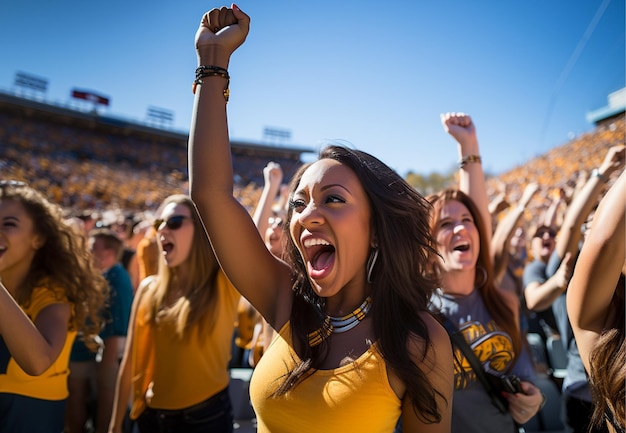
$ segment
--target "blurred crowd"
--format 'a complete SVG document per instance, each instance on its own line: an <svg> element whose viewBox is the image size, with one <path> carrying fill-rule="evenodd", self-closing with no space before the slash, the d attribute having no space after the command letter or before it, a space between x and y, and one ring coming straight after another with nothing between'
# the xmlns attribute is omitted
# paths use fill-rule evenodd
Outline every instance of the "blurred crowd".
<svg viewBox="0 0 626 433"><path fill-rule="evenodd" d="M163 217L163 203L169 197L188 193L187 148L174 140L156 141L127 134L116 134L95 129L88 130L41 119L27 118L0 112L0 179L24 181L64 210L66 221L87 239L92 239L91 251L96 256L95 239L112 239L112 246L101 247L112 251L109 265L101 267L108 272L114 265L124 269L129 279L121 328L127 329L130 304L142 281L157 272L158 250L155 234L160 230L179 230L184 219L172 222ZM487 179L486 184L494 230L506 220L510 210L520 208L522 214L509 228L502 267L510 270L510 276L498 277L501 288L512 291L522 299L529 285L522 277L526 265L539 257L531 245L537 239L552 239L552 245L574 199L592 176L602 177L597 168L613 164L600 191L592 196L596 205L622 172L626 124L622 115L509 171ZM282 171L266 205L267 214L255 216L255 222L269 249L285 218L285 188L278 188L285 172L285 184L297 168L295 162L286 158L272 161L256 156L239 155L233 158L235 197L252 214L259 209L272 172L276 176L282 165ZM271 338L262 336L268 326L249 304L241 301L233 327L231 368L254 368ZM523 305L526 320L521 331L541 334L545 344L548 337L562 333L552 317L536 316ZM546 354L531 352L538 371L547 372L560 386L562 378L553 375L556 368ZM123 343L112 357L116 370L107 377L115 377ZM172 208L188 206L186 218L192 218L190 204L181 201L172 204ZM84 372L83 377L74 378L78 383L87 382L95 373ZM76 422L84 426L86 415ZM609 161L613 148L616 159ZM155 217L162 218L155 227ZM490 155L482 155L483 160L488 160ZM93 232L94 228L108 232ZM75 405L82 406L82 398Z"/></svg>

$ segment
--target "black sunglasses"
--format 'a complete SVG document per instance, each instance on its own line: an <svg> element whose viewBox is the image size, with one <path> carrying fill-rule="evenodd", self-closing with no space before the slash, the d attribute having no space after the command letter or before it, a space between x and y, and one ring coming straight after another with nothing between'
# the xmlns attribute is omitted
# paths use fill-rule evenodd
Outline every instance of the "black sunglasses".
<svg viewBox="0 0 626 433"><path fill-rule="evenodd" d="M175 230L179 229L182 225L184 220L191 217L181 215L176 215L171 217L166 220L160 219L156 219L153 226L156 231L162 230L165 226L166 227L171 230Z"/></svg>

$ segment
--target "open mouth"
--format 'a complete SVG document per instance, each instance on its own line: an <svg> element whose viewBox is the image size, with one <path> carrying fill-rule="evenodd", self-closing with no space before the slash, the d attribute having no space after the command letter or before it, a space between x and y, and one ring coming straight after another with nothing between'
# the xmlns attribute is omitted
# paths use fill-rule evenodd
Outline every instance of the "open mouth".
<svg viewBox="0 0 626 433"><path fill-rule="evenodd" d="M170 254L172 251L174 247L174 246L172 243L168 242L163 242L162 244L162 248L164 255Z"/></svg>
<svg viewBox="0 0 626 433"><path fill-rule="evenodd" d="M327 273L333 265L335 257L335 247L325 240L318 238L309 238L304 241L303 245L306 249L308 258L310 257L309 262L311 277L316 278L321 277Z"/></svg>
<svg viewBox="0 0 626 433"><path fill-rule="evenodd" d="M453 249L455 251L465 252L469 250L470 246L469 247L469 243L461 243L454 246Z"/></svg>

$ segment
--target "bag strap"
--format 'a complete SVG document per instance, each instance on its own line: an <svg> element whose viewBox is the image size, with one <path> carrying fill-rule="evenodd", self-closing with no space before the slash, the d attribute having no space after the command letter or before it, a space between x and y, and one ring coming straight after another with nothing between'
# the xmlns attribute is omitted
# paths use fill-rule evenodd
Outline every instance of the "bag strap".
<svg viewBox="0 0 626 433"><path fill-rule="evenodd" d="M452 342L463 354L476 374L478 379L489 395L494 406L499 409L501 413L508 413L508 410L501 399L497 394L486 377L484 370L480 362L466 340L463 335L450 319L443 314L440 314L442 324L448 333Z"/></svg>

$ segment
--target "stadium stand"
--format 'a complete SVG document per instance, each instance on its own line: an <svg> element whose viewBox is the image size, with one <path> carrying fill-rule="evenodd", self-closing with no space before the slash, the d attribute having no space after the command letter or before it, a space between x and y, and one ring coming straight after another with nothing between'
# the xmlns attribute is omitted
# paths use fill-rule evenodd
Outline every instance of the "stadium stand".
<svg viewBox="0 0 626 433"><path fill-rule="evenodd" d="M3 177L27 181L40 190L46 192L65 208L74 211L89 209L105 210L113 208L133 213L151 210L168 195L186 191L187 173L187 133L167 130L91 112L82 112L0 92L0 169ZM256 203L263 182L262 171L269 159L280 163L286 177L292 175L301 163L301 154L314 152L310 148L247 142L232 142L232 150L235 170L236 192L244 205L251 211Z"/></svg>

